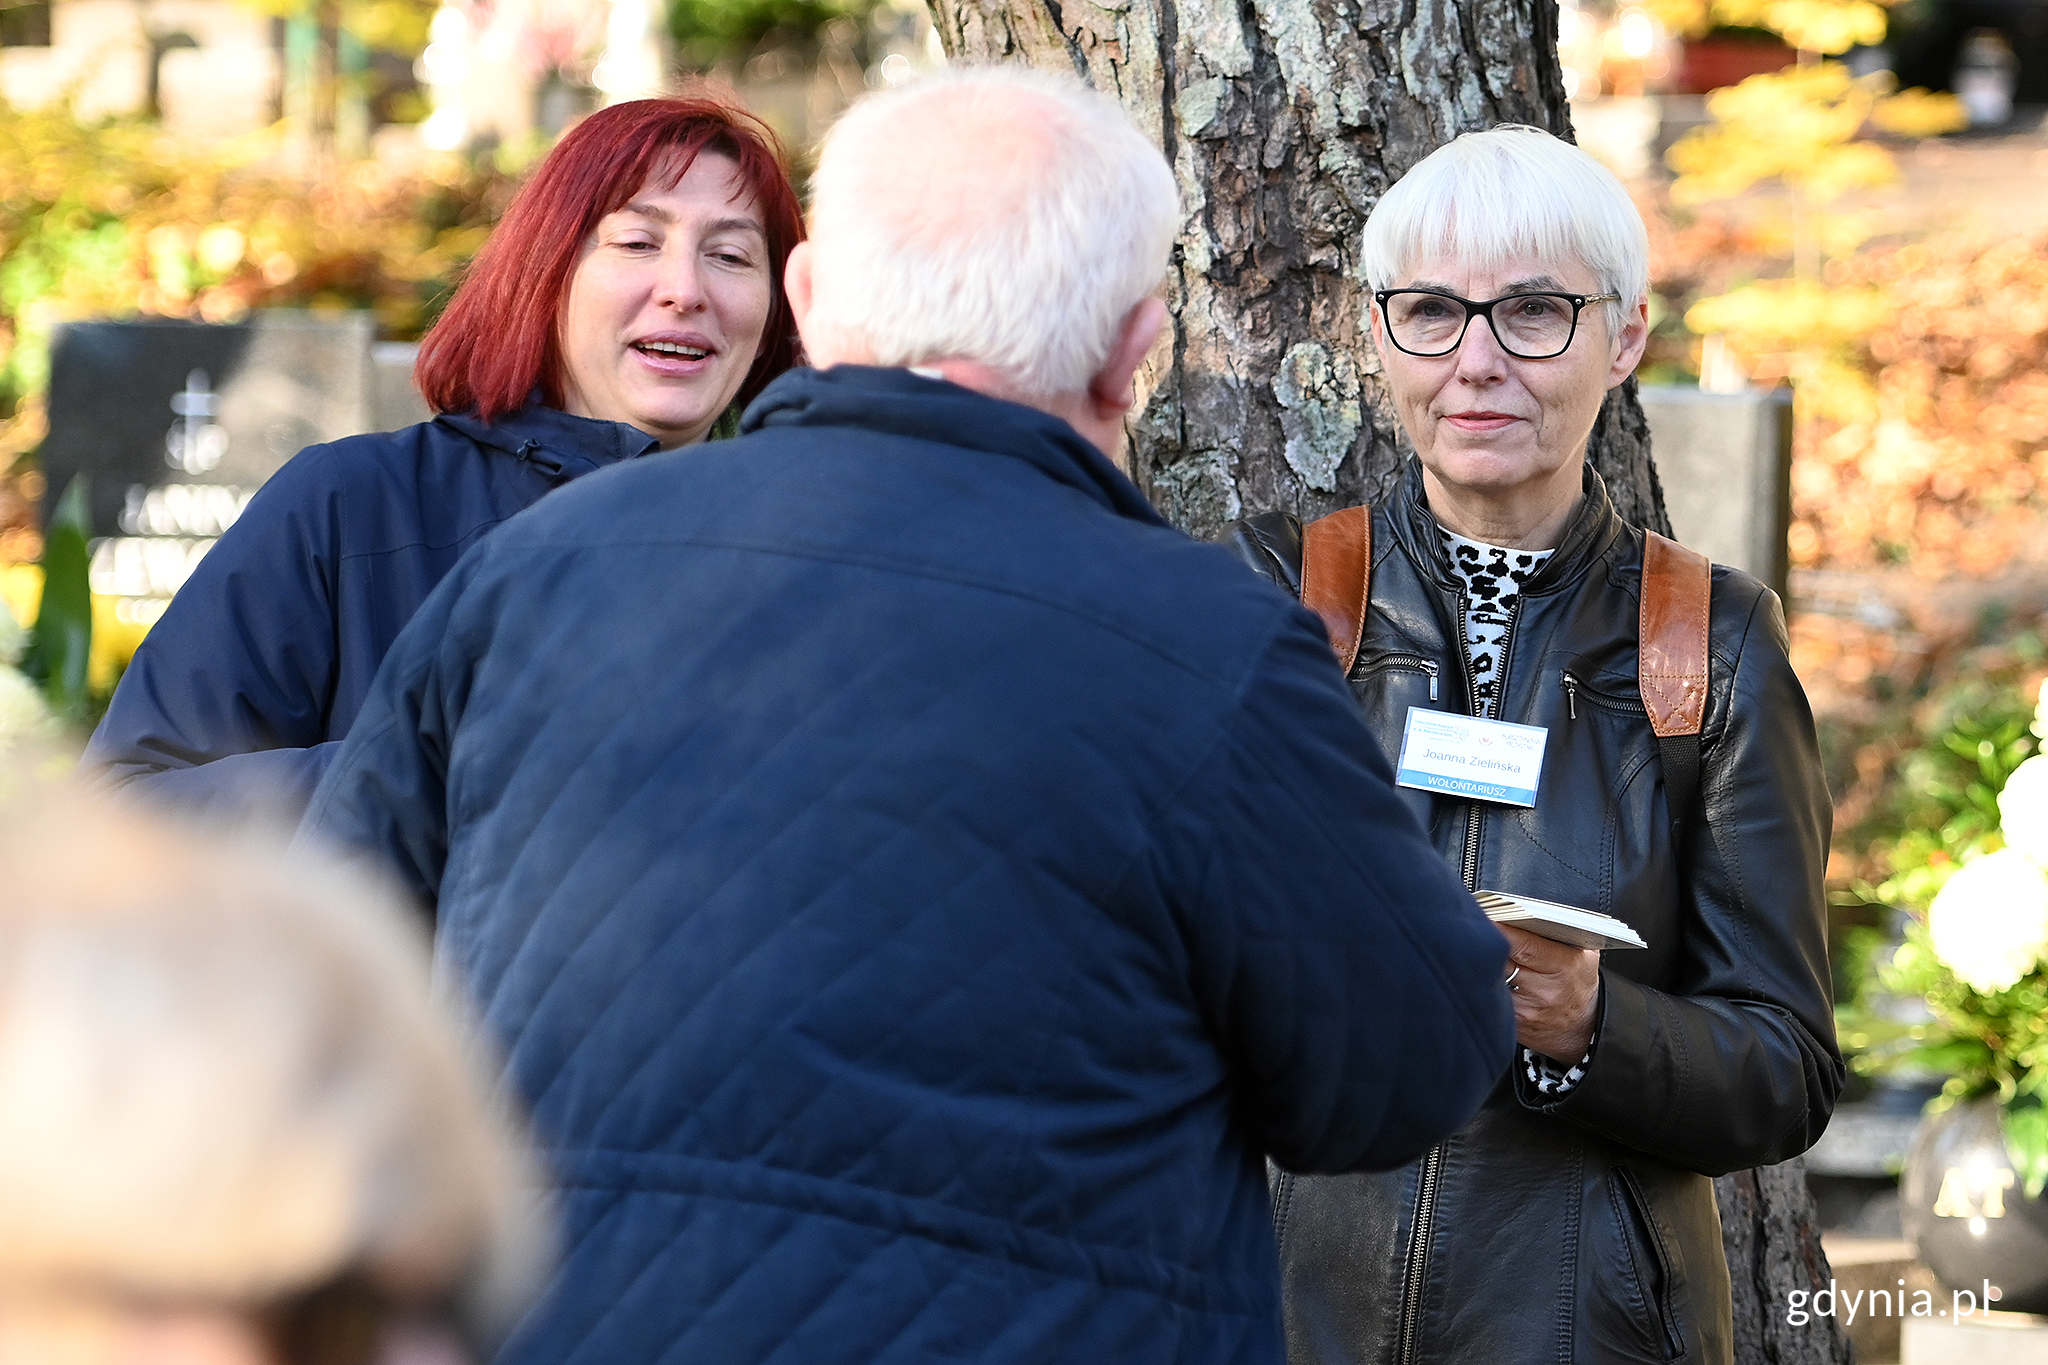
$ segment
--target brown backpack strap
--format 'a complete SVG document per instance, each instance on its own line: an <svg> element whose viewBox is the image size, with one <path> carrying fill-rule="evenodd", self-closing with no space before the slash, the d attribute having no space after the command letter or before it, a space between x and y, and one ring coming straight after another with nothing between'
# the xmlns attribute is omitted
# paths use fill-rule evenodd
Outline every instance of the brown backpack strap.
<svg viewBox="0 0 2048 1365"><path fill-rule="evenodd" d="M1639 635L1639 689L1654 730L1660 738L1700 732L1706 700L1711 564L1706 558L1654 532L1645 532Z"/></svg>
<svg viewBox="0 0 2048 1365"><path fill-rule="evenodd" d="M1654 532L1645 531L1638 662L1640 695L1658 740L1673 825L1682 830L1697 799L1700 770L1700 735L1706 706L1711 572L1710 560Z"/></svg>
<svg viewBox="0 0 2048 1365"><path fill-rule="evenodd" d="M1371 514L1368 506L1355 506L1307 523L1303 528L1301 602L1322 620L1343 672L1348 676L1360 650L1369 596L1371 565Z"/></svg>

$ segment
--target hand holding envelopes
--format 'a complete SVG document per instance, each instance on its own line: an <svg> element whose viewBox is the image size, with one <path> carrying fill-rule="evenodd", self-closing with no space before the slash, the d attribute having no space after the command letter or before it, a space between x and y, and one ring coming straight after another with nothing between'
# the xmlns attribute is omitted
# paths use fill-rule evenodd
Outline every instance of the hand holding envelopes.
<svg viewBox="0 0 2048 1365"><path fill-rule="evenodd" d="M1583 948L1647 948L1646 942L1627 923L1607 915L1575 907L1483 889L1474 897L1491 921L1521 928L1549 939Z"/></svg>

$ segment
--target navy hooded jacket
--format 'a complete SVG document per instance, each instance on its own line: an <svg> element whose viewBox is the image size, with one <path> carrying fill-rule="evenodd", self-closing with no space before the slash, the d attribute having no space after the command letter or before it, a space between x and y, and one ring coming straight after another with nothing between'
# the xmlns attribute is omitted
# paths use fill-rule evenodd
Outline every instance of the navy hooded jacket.
<svg viewBox="0 0 2048 1365"><path fill-rule="evenodd" d="M535 404L488 425L468 415L447 415L393 433L356 436L301 451L258 491L243 514L202 560L139 648L83 758L115 782L193 810L232 811L256 804L295 819L358 712L385 651L434 587L484 533L574 477L655 449L656 439L626 424L580 418Z"/></svg>
<svg viewBox="0 0 2048 1365"><path fill-rule="evenodd" d="M1400 1164L1464 1121L1504 1071L1512 1039L1502 940L1432 851L1361 725L1317 620L1227 556L1164 525L1131 484L1063 421L903 371L845 368L784 375L749 409L741 439L627 464L580 482L494 532L451 573L399 640L307 816L307 830L381 853L437 911L440 966L475 992L560 1183L567 1241L558 1280L500 1362L980 1362L1281 1362L1283 1352L1264 1162L1324 1172Z"/></svg>

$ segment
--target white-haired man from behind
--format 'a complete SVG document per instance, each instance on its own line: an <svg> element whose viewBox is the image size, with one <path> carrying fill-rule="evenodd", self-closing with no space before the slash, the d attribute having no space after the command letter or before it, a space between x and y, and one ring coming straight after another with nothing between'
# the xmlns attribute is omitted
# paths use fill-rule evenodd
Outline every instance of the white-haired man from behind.
<svg viewBox="0 0 2048 1365"><path fill-rule="evenodd" d="M1136 371L1167 320L1157 289L1178 224L1177 192L1162 156L1114 105L1060 78L1009 68L935 79L895 97L859 103L834 126L812 182L812 238L793 253L785 278L811 363L915 368L977 391L1051 412L1113 457L1121 446Z"/></svg>
<svg viewBox="0 0 2048 1365"><path fill-rule="evenodd" d="M381 853L437 908L442 946L495 1025L565 1192L564 1272L500 1363L655 1360L1280 1365L1283 1349L1264 1163L1329 1172L1396 1165L1463 1121L1509 1056L1501 942L1403 811L1311 616L1216 552L1166 526L1112 463L1136 368L1160 326L1159 287L1178 209L1164 161L1112 104L1067 78L984 70L870 98L835 128L820 157L812 245L792 259L788 292L815 369L783 376L747 410L741 438L596 474L499 529L458 567L400 640L308 816L312 829Z"/></svg>

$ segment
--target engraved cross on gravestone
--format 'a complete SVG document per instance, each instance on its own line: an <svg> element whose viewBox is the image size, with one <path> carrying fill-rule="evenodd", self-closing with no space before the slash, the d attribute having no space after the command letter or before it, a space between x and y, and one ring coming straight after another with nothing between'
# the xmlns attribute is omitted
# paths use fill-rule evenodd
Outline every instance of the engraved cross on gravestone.
<svg viewBox="0 0 2048 1365"><path fill-rule="evenodd" d="M218 466L230 442L226 431L213 421L218 409L217 397L209 390L209 377L204 369L193 369L188 375L185 389L171 398L169 406L177 416L166 436L166 461L172 469L194 476L208 473Z"/></svg>

